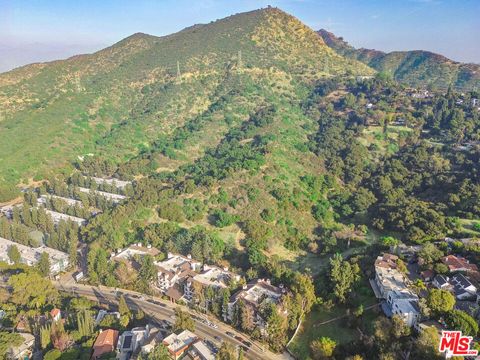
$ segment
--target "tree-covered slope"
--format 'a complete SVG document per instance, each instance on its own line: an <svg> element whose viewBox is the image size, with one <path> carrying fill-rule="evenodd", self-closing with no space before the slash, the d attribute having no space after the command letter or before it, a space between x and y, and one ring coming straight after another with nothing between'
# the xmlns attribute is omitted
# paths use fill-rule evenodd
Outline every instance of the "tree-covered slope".
<svg viewBox="0 0 480 360"><path fill-rule="evenodd" d="M453 61L441 55L426 51L419 50L413 51L397 51L386 53L376 50L362 48L358 49L353 47L341 38L321 28L318 33L327 45L343 56L361 61L380 72L384 72L392 75L396 80L412 86L431 86L441 88L446 88L450 85L463 89L472 89L480 85L480 66L476 64L466 64Z"/></svg>
<svg viewBox="0 0 480 360"><path fill-rule="evenodd" d="M230 91L239 92L230 83L235 76L251 81L267 83L276 91L295 96L301 96L301 88L320 78L348 74L372 74L373 70L359 62L344 58L333 51L310 29L293 17L275 8L270 8L236 15L204 25L196 25L169 36L159 37L142 34L135 34L110 47L93 54L76 56L66 60L26 66L0 75L0 132L2 136L0 143L0 181L10 184L33 177L41 178L52 169L63 167L75 158L89 153L100 154L124 160L150 148L155 141L203 113ZM254 86L246 90L254 93L259 90Z"/></svg>

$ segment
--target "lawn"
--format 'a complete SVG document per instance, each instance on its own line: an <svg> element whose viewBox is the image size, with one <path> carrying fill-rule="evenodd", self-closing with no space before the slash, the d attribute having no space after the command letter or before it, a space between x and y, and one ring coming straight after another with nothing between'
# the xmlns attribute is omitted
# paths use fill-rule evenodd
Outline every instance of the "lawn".
<svg viewBox="0 0 480 360"><path fill-rule="evenodd" d="M360 334L356 327L352 328L349 327L346 315L346 307L341 305L335 305L330 309L326 309L322 307L315 308L306 318L298 334L289 346L289 350L296 355L297 359L305 360L310 359L309 344L314 340L324 336L332 338L339 344L346 344L358 338ZM358 297L357 304L363 304L364 308L377 303L368 284L365 279L357 293ZM370 333L373 331L373 322L378 316L378 311L376 307L365 311L362 317L360 328L363 332ZM337 318L339 319L323 324L321 323Z"/></svg>

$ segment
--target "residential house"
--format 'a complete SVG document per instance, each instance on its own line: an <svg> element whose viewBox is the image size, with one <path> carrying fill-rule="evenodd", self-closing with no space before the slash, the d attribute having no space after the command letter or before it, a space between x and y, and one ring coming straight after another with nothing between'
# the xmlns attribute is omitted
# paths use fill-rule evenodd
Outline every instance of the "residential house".
<svg viewBox="0 0 480 360"><path fill-rule="evenodd" d="M119 335L118 330L108 329L100 332L97 337L95 342L93 346L93 353L91 359L93 360L100 359L102 355L112 352L114 352L117 346Z"/></svg>
<svg viewBox="0 0 480 360"><path fill-rule="evenodd" d="M255 324L263 331L265 327L265 322L260 313L260 310L263 304L269 303L280 304L282 299L286 292L283 286L279 287L273 286L269 279L259 279L253 281L244 286L240 291L231 296L227 308L224 312L224 320L233 321L235 310L241 300L246 306L250 306L254 313L255 319Z"/></svg>
<svg viewBox="0 0 480 360"><path fill-rule="evenodd" d="M29 266L33 266L36 265L40 258L42 253L46 253L49 255L50 265L50 271L51 275L55 275L67 269L69 264L69 258L68 254L52 248L47 247L43 245L39 247L35 248L27 246L2 238L0 238L0 261L4 261L8 263L12 263L8 257L8 249L12 246L16 246L20 252L21 262Z"/></svg>
<svg viewBox="0 0 480 360"><path fill-rule="evenodd" d="M401 291L407 289L407 282L408 280L405 275L398 270L397 267L398 256L386 253L377 257L375 263L375 277L374 281L370 281L376 297L380 299L386 299L389 292L395 290Z"/></svg>
<svg viewBox="0 0 480 360"><path fill-rule="evenodd" d="M441 274L437 274L434 278L432 282L432 283L436 288L441 289L448 289L450 288L449 277Z"/></svg>
<svg viewBox="0 0 480 360"><path fill-rule="evenodd" d="M432 283L436 288L452 292L455 296L457 300L468 300L476 298L477 288L466 276L461 273L457 273L450 278L444 275L436 275Z"/></svg>
<svg viewBox="0 0 480 360"><path fill-rule="evenodd" d="M61 318L61 310L57 308L55 308L51 310L50 315L53 321L59 321Z"/></svg>
<svg viewBox="0 0 480 360"><path fill-rule="evenodd" d="M388 293L387 302L391 311L392 315L397 315L401 317L404 321L407 326L412 327L417 323L420 316L420 312L418 304L418 296L410 291L403 291L393 290Z"/></svg>
<svg viewBox="0 0 480 360"><path fill-rule="evenodd" d="M144 339L143 343L141 346L141 353L143 354L147 354L151 352L155 347L158 344L162 343L162 339L163 339L162 333L159 328L153 327L154 328L150 328L148 336Z"/></svg>
<svg viewBox="0 0 480 360"><path fill-rule="evenodd" d="M228 268L220 268L215 266L209 265L204 264L201 272L193 276L188 278L185 282L184 289L184 295L187 300L191 301L194 295L194 284L198 284L203 287L224 288L228 288L231 282L238 282L242 278L238 274L228 271Z"/></svg>
<svg viewBox="0 0 480 360"><path fill-rule="evenodd" d="M120 313L118 312L109 312L105 310L101 309L98 313L95 320L95 325L97 325L107 316L113 316L117 318L118 319L120 319Z"/></svg>
<svg viewBox="0 0 480 360"><path fill-rule="evenodd" d="M180 333L173 333L166 337L162 342L167 348L172 357L176 359L186 352L191 345L199 339L195 334L188 330L185 330Z"/></svg>
<svg viewBox="0 0 480 360"><path fill-rule="evenodd" d="M202 341L198 341L193 344L188 352L188 357L193 360L213 360L215 359L215 355L206 344Z"/></svg>
<svg viewBox="0 0 480 360"><path fill-rule="evenodd" d="M3 206L1 207L0 208L0 214L4 216L8 219L11 219L12 217L13 211L12 206Z"/></svg>
<svg viewBox="0 0 480 360"><path fill-rule="evenodd" d="M427 270L421 272L420 275L423 281L428 282L432 281L434 277L435 274L434 273L431 269L427 269Z"/></svg>
<svg viewBox="0 0 480 360"><path fill-rule="evenodd" d="M468 278L463 275L464 274L458 273L451 277L450 284L452 285L455 296L458 300L464 300L476 298L477 289Z"/></svg>
<svg viewBox="0 0 480 360"><path fill-rule="evenodd" d="M442 258L442 262L446 265L448 266L450 272L464 272L477 271L478 273L478 267L474 264L470 264L468 260L460 256L453 255L449 255Z"/></svg>
<svg viewBox="0 0 480 360"><path fill-rule="evenodd" d="M193 260L189 254L187 257L181 255L168 253L166 260L159 262L155 262L157 269L157 286L165 295L169 296L172 301L178 301L184 297L184 287L185 281L189 278L194 277L201 268L200 262Z"/></svg>
<svg viewBox="0 0 480 360"><path fill-rule="evenodd" d="M146 327L140 327L134 328L128 331L124 331L119 338L117 346L117 350L119 354L119 360L129 359L133 353L140 349L140 348L148 338L150 334L150 328L148 324Z"/></svg>
<svg viewBox="0 0 480 360"><path fill-rule="evenodd" d="M412 89L414 90L410 93L411 97L419 99L423 99L427 98L431 96L428 90L422 90Z"/></svg>
<svg viewBox="0 0 480 360"><path fill-rule="evenodd" d="M144 256L149 255L154 257L160 254L160 251L150 245L143 246L142 242L130 245L127 249L121 249L117 250L117 253L111 253L110 260L117 261L132 260L136 256Z"/></svg>
<svg viewBox="0 0 480 360"><path fill-rule="evenodd" d="M32 353L35 343L35 338L32 334L28 333L17 333L23 338L23 342L18 346L14 347L10 346L7 351L6 356L6 360L23 360L32 358Z"/></svg>
<svg viewBox="0 0 480 360"><path fill-rule="evenodd" d="M403 319L408 326L414 326L417 322L420 316L418 305L418 296L411 291L408 287L408 278L398 270L398 256L386 253L378 256L375 262L375 278L369 281L375 294L378 299L382 299L381 305L384 312L387 316L398 315Z"/></svg>
<svg viewBox="0 0 480 360"><path fill-rule="evenodd" d="M78 271L73 274L73 277L76 282L78 282L84 278L84 274L83 271Z"/></svg>
<svg viewBox="0 0 480 360"><path fill-rule="evenodd" d="M397 245L392 245L389 250L391 254L404 256L408 258L412 258L413 257L421 250L422 246L420 245L406 245L402 243L401 243ZM387 254L387 258L388 256L390 254Z"/></svg>

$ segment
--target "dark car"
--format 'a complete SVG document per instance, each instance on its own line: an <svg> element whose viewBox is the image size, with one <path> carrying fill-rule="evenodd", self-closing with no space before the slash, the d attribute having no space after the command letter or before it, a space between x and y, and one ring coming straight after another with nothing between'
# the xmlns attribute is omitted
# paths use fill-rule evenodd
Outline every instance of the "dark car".
<svg viewBox="0 0 480 360"><path fill-rule="evenodd" d="M227 331L226 334L231 337L235 337L235 334L231 333L233 332Z"/></svg>
<svg viewBox="0 0 480 360"><path fill-rule="evenodd" d="M249 351L249 348L243 345L241 346L242 348L245 353Z"/></svg>
<svg viewBox="0 0 480 360"><path fill-rule="evenodd" d="M134 295L129 295L133 298L138 299L141 297L138 295L132 294Z"/></svg>
<svg viewBox="0 0 480 360"><path fill-rule="evenodd" d="M223 341L222 340L219 336L214 336L214 339L219 342Z"/></svg>
<svg viewBox="0 0 480 360"><path fill-rule="evenodd" d="M240 342L243 342L245 340L243 338L237 335L233 337L235 338L235 339Z"/></svg>
<svg viewBox="0 0 480 360"><path fill-rule="evenodd" d="M211 348L211 349L216 348L215 344L211 341L210 340L206 340L204 341L207 346Z"/></svg>
<svg viewBox="0 0 480 360"><path fill-rule="evenodd" d="M156 300L151 299L147 299L147 302L149 302L156 305L164 307L166 307L166 305Z"/></svg>
<svg viewBox="0 0 480 360"><path fill-rule="evenodd" d="M245 346L250 347L252 346L252 343L250 341L244 340L242 342Z"/></svg>

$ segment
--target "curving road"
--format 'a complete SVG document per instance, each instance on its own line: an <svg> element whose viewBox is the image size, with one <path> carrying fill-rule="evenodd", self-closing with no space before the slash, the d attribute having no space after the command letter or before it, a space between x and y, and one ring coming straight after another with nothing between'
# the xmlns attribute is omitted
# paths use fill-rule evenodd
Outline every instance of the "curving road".
<svg viewBox="0 0 480 360"><path fill-rule="evenodd" d="M246 358L253 359L292 360L292 357L288 353L276 354L268 350L266 346L253 340L238 332L233 328L221 322L216 321L217 328L213 328L194 318L196 326L195 332L200 338L212 341L218 346L220 346L218 339L229 342L236 346L243 346L245 350L244 354ZM164 320L171 322L174 317L174 309L180 305L170 303L160 298L155 298L136 292L120 289L131 308L139 308L154 321L157 322ZM75 284L70 282L55 281L54 284L59 290L86 297L100 302L106 304L117 304L118 300L116 293L116 289L102 286L95 287L88 285ZM248 348L234 337L227 335L227 331L252 343L252 345ZM180 306L186 311L198 318L199 315L191 312L188 307ZM146 300L154 300L161 305L152 303ZM203 313L201 316L207 318Z"/></svg>

